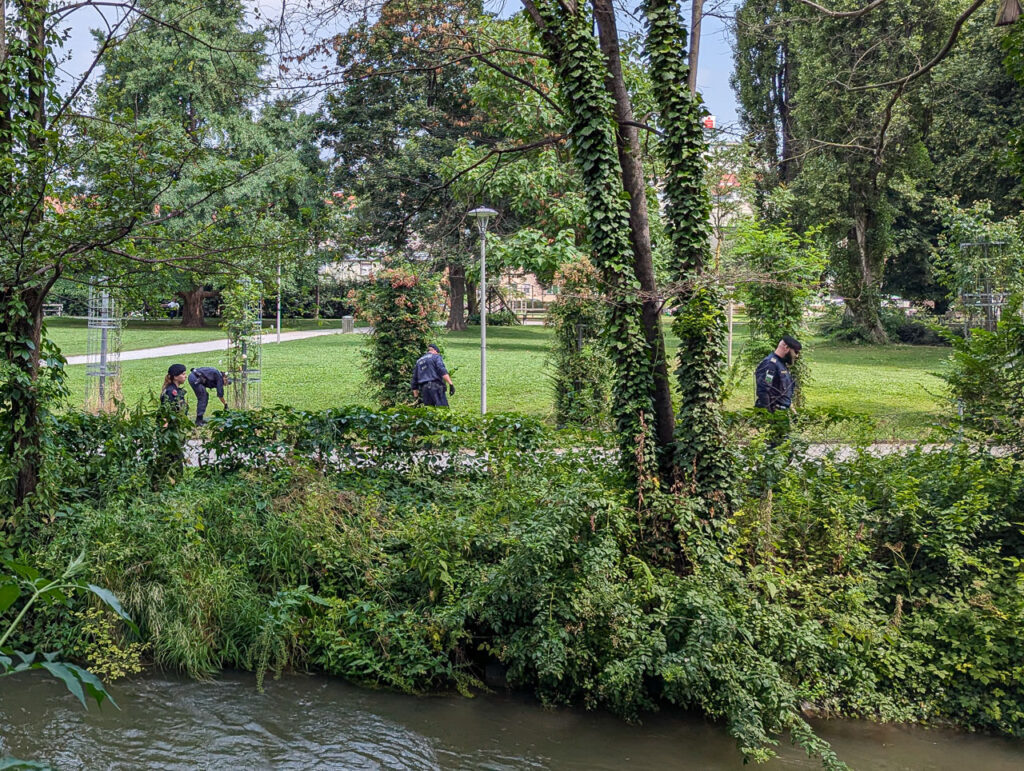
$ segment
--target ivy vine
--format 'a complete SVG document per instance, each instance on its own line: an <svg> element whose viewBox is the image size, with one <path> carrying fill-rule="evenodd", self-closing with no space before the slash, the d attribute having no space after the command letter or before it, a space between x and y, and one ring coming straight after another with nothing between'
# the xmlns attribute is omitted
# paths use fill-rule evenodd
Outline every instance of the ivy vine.
<svg viewBox="0 0 1024 771"><path fill-rule="evenodd" d="M570 122L571 145L575 162L581 174L589 216L588 225L592 256L611 303L607 323L608 349L616 370L612 388L612 412L620 445L622 463L642 499L645 491L659 487L654 430L654 370L642 324L642 302L632 263L627 201L623 198L620 169L616 150L611 100L604 86L605 64L592 32L593 24L588 7L583 2L570 9L551 0L535 5L545 25L542 41L553 61Z"/></svg>
<svg viewBox="0 0 1024 771"><path fill-rule="evenodd" d="M648 29L646 43L650 66L653 94L659 110L659 124L664 134L660 149L664 159L665 232L669 240L668 265L672 286L680 287L674 299L677 311L673 329L680 340L676 376L681 401L676 424L675 462L683 488L704 502L710 512L719 511L731 503L734 470L720 407L722 398L726 326L724 313L717 286L704 275L709 255L710 198L704 183L706 144L700 122L702 115L700 98L689 91L686 52L687 35L676 0L651 0L644 6Z"/></svg>

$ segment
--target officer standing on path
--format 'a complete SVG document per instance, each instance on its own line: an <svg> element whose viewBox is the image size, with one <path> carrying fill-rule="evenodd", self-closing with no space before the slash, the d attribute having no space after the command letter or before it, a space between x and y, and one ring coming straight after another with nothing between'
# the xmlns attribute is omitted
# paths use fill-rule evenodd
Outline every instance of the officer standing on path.
<svg viewBox="0 0 1024 771"><path fill-rule="evenodd" d="M215 388L219 399L226 409L227 402L224 396L224 386L231 383L230 378L216 368L210 367L201 367L191 369L188 379L189 384L197 398L196 417L196 425L201 426L205 424L204 416L209 399L208 388Z"/></svg>
<svg viewBox="0 0 1024 771"><path fill-rule="evenodd" d="M427 348L427 353L420 357L415 364L411 387L413 396L419 398L422 403L427 406L449 406L445 392L445 385L448 385L448 395L454 395L455 389L437 346L431 343Z"/></svg>
<svg viewBox="0 0 1024 771"><path fill-rule="evenodd" d="M187 411L186 397L183 385L186 379L186 367L182 364L173 364L169 368L163 382L160 398L160 404L169 404L174 410Z"/></svg>
<svg viewBox="0 0 1024 771"><path fill-rule="evenodd" d="M773 413L778 410L791 410L795 383L789 369L796 360L802 348L801 344L795 337L784 335L774 352L763 359L755 370L756 407L763 408Z"/></svg>

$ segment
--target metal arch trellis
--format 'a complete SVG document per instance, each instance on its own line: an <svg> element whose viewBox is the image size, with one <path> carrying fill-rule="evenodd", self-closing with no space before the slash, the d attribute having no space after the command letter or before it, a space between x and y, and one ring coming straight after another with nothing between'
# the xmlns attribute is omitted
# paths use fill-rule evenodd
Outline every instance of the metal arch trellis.
<svg viewBox="0 0 1024 771"><path fill-rule="evenodd" d="M94 413L114 411L121 396L120 362L121 344L121 334L123 323L116 300L101 277L89 290L88 305L86 375L85 411Z"/></svg>
<svg viewBox="0 0 1024 771"><path fill-rule="evenodd" d="M262 299L259 291L245 291L258 288L258 283L244 277L241 282L244 299L237 311L239 315L228 323L229 342L228 366L231 385L232 407L236 409L257 409L261 406L262 362Z"/></svg>
<svg viewBox="0 0 1024 771"><path fill-rule="evenodd" d="M965 284L960 287L959 300L965 311L964 324L965 335L969 337L972 327L981 326L987 331L995 331L1010 294L1005 287L999 285L990 272L983 270L977 272L972 278L971 285ZM960 249L964 263L979 261L967 258L979 256L981 265L990 265L993 257L1002 257L1010 244L1005 241L973 241L960 243ZM975 318L980 319L980 324L975 324Z"/></svg>

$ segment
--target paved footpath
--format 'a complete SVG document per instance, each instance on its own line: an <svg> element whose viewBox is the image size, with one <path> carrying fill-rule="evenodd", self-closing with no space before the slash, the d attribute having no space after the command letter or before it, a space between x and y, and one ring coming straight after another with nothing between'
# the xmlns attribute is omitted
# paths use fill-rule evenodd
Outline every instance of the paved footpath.
<svg viewBox="0 0 1024 771"><path fill-rule="evenodd" d="M200 342L180 344L137 350L121 351L120 360L124 361L187 355L211 351L227 350L230 346L229 339L221 339ZM281 342L285 342L327 335L342 334L342 329L327 329L287 332L281 334ZM69 356L67 362L69 366L87 364L87 355ZM268 334L263 335L262 345L277 343L277 333L271 330ZM357 327L353 333L364 334L370 331L370 327Z"/></svg>

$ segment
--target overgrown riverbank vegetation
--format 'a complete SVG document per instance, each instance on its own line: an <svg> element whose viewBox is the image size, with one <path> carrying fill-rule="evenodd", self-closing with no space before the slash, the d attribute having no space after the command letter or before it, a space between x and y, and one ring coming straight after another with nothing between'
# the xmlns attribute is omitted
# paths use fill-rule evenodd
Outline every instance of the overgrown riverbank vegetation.
<svg viewBox="0 0 1024 771"><path fill-rule="evenodd" d="M204 678L228 666L274 673L286 667L330 672L363 683L417 692L441 689L479 690L486 663L501 664L511 686L532 691L549 704L588 704L635 718L661 704L677 704L725 720L741 746L758 758L777 733L792 730L807 740L800 713L906 721L947 721L966 727L1024 736L1021 563L1024 472L1019 461L960 446L948 451L787 464L786 451L756 443L744 452L733 515L707 520L681 495L658 494L638 508L604 449L575 438L570 451L545 427L526 417L454 418L416 409L377 413L354 409L323 413L276 411L215 417L210 424L218 460L170 481L152 444L155 421L79 416L63 417L49 478L61 481L48 522L21 522L15 543L31 544L31 558L42 570L56 572L83 548L90 557L90 579L114 590L150 645L147 661ZM123 630L101 644L84 619L57 608L42 608L22 631L23 644L89 653L86 663L102 667L121 657L128 637Z"/></svg>

